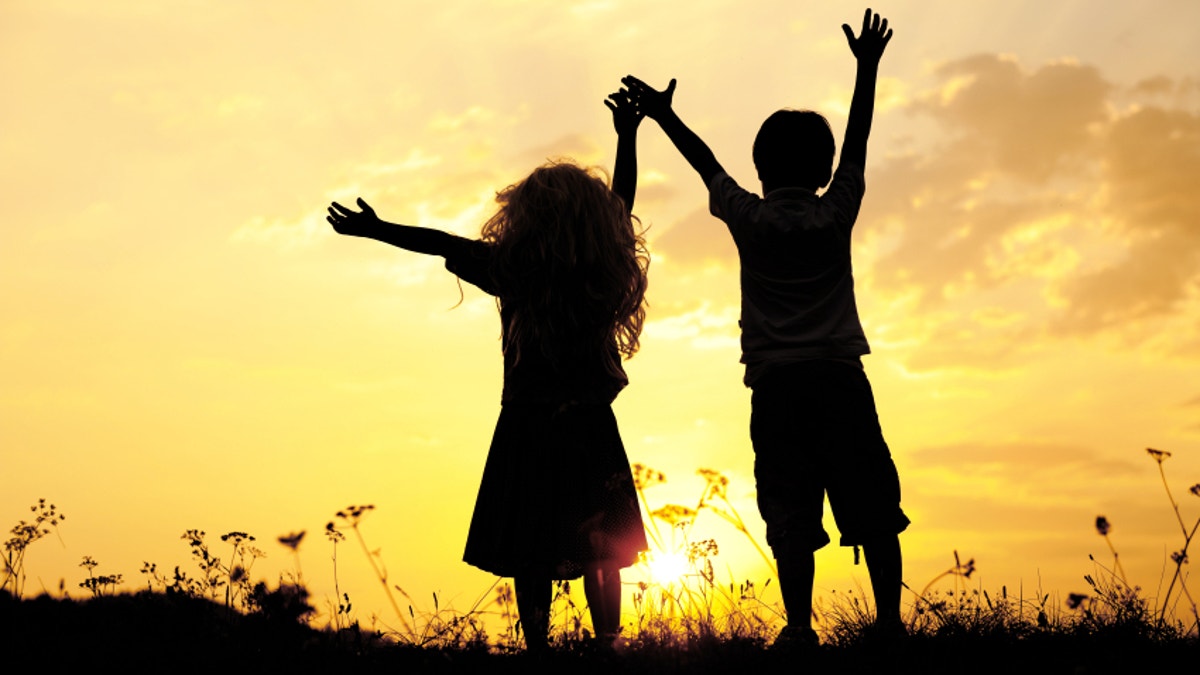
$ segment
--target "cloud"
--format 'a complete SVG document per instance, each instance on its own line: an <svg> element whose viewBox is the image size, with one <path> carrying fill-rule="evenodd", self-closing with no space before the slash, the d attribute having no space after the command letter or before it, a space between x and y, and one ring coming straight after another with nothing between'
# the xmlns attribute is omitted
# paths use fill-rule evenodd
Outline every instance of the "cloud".
<svg viewBox="0 0 1200 675"><path fill-rule="evenodd" d="M1147 468L1133 460L1115 459L1091 449L1066 444L1031 441L997 442L980 441L919 449L905 454L901 472L907 499L921 507L936 526L971 529L981 523L1008 523L1027 531L1037 522L1041 528L1063 531L1086 524L1102 504L1116 495L1129 495L1141 491Z"/></svg>
<svg viewBox="0 0 1200 675"><path fill-rule="evenodd" d="M1116 460L1104 457L1094 450L1073 445L1039 442L990 442L986 441L921 448L905 456L916 467L950 467L955 471L966 474L988 472L1004 476L1009 480L1023 480L1033 466L1044 476L1074 477L1073 482L1085 483L1096 479L1125 476L1135 472L1137 465L1133 460Z"/></svg>
<svg viewBox="0 0 1200 675"><path fill-rule="evenodd" d="M598 166L605 157L605 149L593 138L583 133L570 133L559 137L548 143L538 145L522 152L520 156L522 161L528 164L530 170L549 161L562 160L571 160L583 166ZM611 173L611 167L602 167L605 172Z"/></svg>
<svg viewBox="0 0 1200 675"><path fill-rule="evenodd" d="M295 220L276 218L270 219L259 216L252 217L244 222L230 235L229 240L234 243L253 242L278 246L285 250L290 250L295 248L312 246L329 232L329 225L323 220L323 214L313 214L303 216Z"/></svg>
<svg viewBox="0 0 1200 675"><path fill-rule="evenodd" d="M1106 95L1111 88L1095 68L1071 62L1052 63L1026 72L1015 59L996 55L977 55L943 65L935 74L943 83L941 87L918 98L912 112L930 115L958 134L955 143L959 150L970 150L973 157L987 166L1030 182L1042 182L1086 147L1091 139L1093 125L1104 122L1107 116Z"/></svg>
<svg viewBox="0 0 1200 675"><path fill-rule="evenodd" d="M866 238L886 231L888 243L859 275L885 308L889 298L917 298L913 312L929 336L921 364L927 368L1012 354L1046 337L1114 335L1129 343L1150 340L1166 323L1195 310L1188 291L1200 282L1200 210L1189 185L1200 172L1200 116L1180 106L1190 100L1192 85L1155 76L1126 89L1107 82L1096 68L1065 60L1028 69L1012 58L979 54L950 63L935 71L936 86L916 96L906 112L933 123L938 135L925 149L889 158L868 169L868 192L857 236ZM980 307L1017 319L998 326L981 321Z"/></svg>
<svg viewBox="0 0 1200 675"><path fill-rule="evenodd" d="M1184 301L1188 286L1200 279L1200 206L1194 196L1194 178L1200 175L1200 115L1187 111L1147 107L1118 118L1111 126L1103 156L1106 197L1101 207L1110 219L1109 225L1114 235L1128 242L1127 255L1117 263L1067 281L1063 289L1071 305L1067 320L1057 327L1071 333L1119 326L1132 320L1172 314Z"/></svg>
<svg viewBox="0 0 1200 675"><path fill-rule="evenodd" d="M710 264L725 265L733 265L737 263L737 251L731 236L723 223L709 213L708 208L704 207L690 212L651 242L652 253L661 254L672 263L687 267L703 267Z"/></svg>
<svg viewBox="0 0 1200 675"><path fill-rule="evenodd" d="M738 321L739 311L736 306L725 305L714 308L710 302L704 301L699 306L686 311L670 312L664 318L648 321L644 332L646 339L687 341L693 348L700 349L740 348Z"/></svg>

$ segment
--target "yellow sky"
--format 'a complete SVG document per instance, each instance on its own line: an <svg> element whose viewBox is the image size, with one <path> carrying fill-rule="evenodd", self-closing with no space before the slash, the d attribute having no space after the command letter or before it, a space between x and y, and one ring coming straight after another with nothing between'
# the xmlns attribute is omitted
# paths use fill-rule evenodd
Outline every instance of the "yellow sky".
<svg viewBox="0 0 1200 675"><path fill-rule="evenodd" d="M142 561L189 565L183 530L251 531L270 556L254 569L271 580L293 564L274 537L307 528L300 559L317 597L331 595L329 548L318 532L340 507L375 503L364 529L396 580L418 599L438 590L460 607L471 603L492 581L459 560L498 403L501 374L495 304L472 286L459 287L435 260L333 234L322 219L325 203L363 196L387 219L473 235L490 212L494 193L553 155L611 168L615 140L603 99L627 72L659 84L678 77L676 107L737 179L756 188L748 149L761 119L780 106L824 110L840 138L855 68L838 25L862 17L856 3L612 2L9 2L0 3L0 181L7 224L0 231L1 524L10 527L44 496L69 516L60 534L29 551L30 590L78 583L84 554L136 587ZM1175 452L1165 468L1185 516L1196 518L1200 502L1185 491L1200 480L1200 219L1192 184L1200 172L1200 75L1191 32L1200 19L1195 2L972 2L941 0L880 5L897 30L884 60L867 172L868 195L854 238L859 305L874 353L865 360L914 524L904 536L908 583L919 587L950 564L953 549L976 559L983 585L1083 591L1089 553L1109 556L1091 522L1106 514L1126 571L1153 592L1166 555L1182 542L1146 445ZM636 212L649 228L652 262L649 321L616 409L631 460L665 471L669 482L647 493L657 505L694 500L704 485L695 470L715 467L731 478L730 495L756 532L748 412L738 359L736 254L727 234L707 215L703 186L651 121L639 135L642 180ZM765 577L739 535L708 514L696 532L719 539L728 577ZM386 607L362 556L344 555L341 581L364 614ZM818 588L844 590L867 575L833 547L819 554Z"/></svg>

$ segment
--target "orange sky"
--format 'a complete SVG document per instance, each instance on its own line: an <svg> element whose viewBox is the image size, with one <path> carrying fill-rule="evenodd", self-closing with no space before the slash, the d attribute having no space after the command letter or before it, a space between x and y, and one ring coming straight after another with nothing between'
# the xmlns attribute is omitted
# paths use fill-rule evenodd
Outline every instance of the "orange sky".
<svg viewBox="0 0 1200 675"><path fill-rule="evenodd" d="M363 528L395 580L420 599L435 591L465 609L492 581L459 560L498 403L501 377L496 311L490 297L456 281L434 260L333 234L322 219L327 202L365 196L385 218L473 235L491 211L493 194L553 155L611 168L615 138L602 100L628 72L660 85L677 76L676 107L734 176L753 187L749 147L760 120L780 106L823 110L841 138L855 67L838 25L861 18L862 6L848 3L618 2L38 2L0 4L0 182L7 216L0 243L0 432L4 472L0 521L12 526L43 496L69 516L60 533L29 550L29 590L78 584L84 554L137 587L142 561L189 565L183 530L251 531L269 556L254 569L270 580L293 565L274 537L307 528L300 559L317 598L331 596L330 549L318 532L340 507L375 503ZM1153 593L1166 555L1182 543L1147 445L1173 451L1167 474L1185 516L1195 520L1200 502L1185 491L1200 479L1200 217L1192 184L1200 172L1200 74L1194 48L1200 9L1193 1L1127 3L938 1L879 5L897 31L884 59L867 171L868 193L854 238L859 305L874 353L865 360L914 524L904 536L908 583L919 587L950 564L953 549L976 559L982 585L1083 591L1089 552L1110 560L1092 520L1106 514L1126 571ZM636 213L649 228L652 257L649 321L616 410L631 460L665 471L669 482L647 493L657 505L694 500L704 485L695 470L711 466L731 478L730 496L758 533L748 436L749 393L740 382L736 253L720 223L707 216L703 186L651 121L640 133L641 180ZM717 538L728 578L764 578L765 571L733 530L704 513L696 533ZM348 550L340 577L364 615L387 607L362 556ZM844 550L819 553L818 589L846 590L867 577Z"/></svg>

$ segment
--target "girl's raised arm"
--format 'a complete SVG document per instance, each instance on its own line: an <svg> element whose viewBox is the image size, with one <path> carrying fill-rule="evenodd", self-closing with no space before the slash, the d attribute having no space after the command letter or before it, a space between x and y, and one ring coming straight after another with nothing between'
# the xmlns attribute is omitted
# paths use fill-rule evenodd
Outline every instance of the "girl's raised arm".
<svg viewBox="0 0 1200 675"><path fill-rule="evenodd" d="M632 213L636 192L638 168L636 152L637 129L644 116L631 99L627 90L623 89L608 96L604 103L612 112L614 128L618 136L618 142L612 180L612 189L625 203L627 212Z"/></svg>

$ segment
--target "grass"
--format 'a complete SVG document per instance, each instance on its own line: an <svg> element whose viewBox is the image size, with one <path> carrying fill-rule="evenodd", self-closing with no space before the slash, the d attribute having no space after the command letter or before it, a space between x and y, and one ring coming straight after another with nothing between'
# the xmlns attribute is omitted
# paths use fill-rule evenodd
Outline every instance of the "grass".
<svg viewBox="0 0 1200 675"><path fill-rule="evenodd" d="M634 466L637 490L651 517L646 527L656 556L680 560L684 573L673 582L640 581L627 597L628 617L620 653L596 649L590 639L587 607L571 582L555 583L551 625L553 652L538 656L526 655L511 585L498 578L465 612L441 606L438 595L423 609L389 577L383 560L367 544L361 524L374 506L352 506L338 513L324 530L332 555L335 596L321 613L312 605L299 564L273 587L251 578L255 560L265 555L248 532L230 532L211 542L204 531L188 530L183 534L195 569L164 573L148 562L141 571L145 589L122 593L123 575L99 572L100 564L90 556L83 557L82 596L24 598L24 555L29 546L55 532L63 514L42 499L31 508L33 521L20 521L4 545L4 567L0 582L0 634L18 650L52 659L55 670L109 663L134 670L234 670L457 673L562 669L569 672L675 673L794 672L801 660L817 672L1142 672L1152 665L1200 661L1200 619L1187 575L1188 550L1200 521L1188 526L1166 480L1163 464L1170 453L1151 449L1180 527L1182 542L1158 596L1150 600L1126 578L1106 517L1097 518L1097 532L1106 539L1112 564L1092 560L1088 594L1012 593L1004 586L996 594L970 584L976 565L954 553L953 564L918 590L911 588L905 618L910 637L902 642L882 641L873 632L872 601L860 590L819 599L813 623L823 638L821 649L798 653L768 648L784 621L783 608L762 598L772 581L733 583L718 582L712 565L718 542L690 538L697 514L711 511L748 537L768 563L772 562L725 496L727 481L718 471L701 470L706 486L694 505L668 505L652 510L645 491L665 477L643 466ZM338 548L352 536L369 559L395 617L364 627L337 581ZM295 555L306 534L300 531L278 538ZM1200 498L1200 483L1189 490Z"/></svg>

